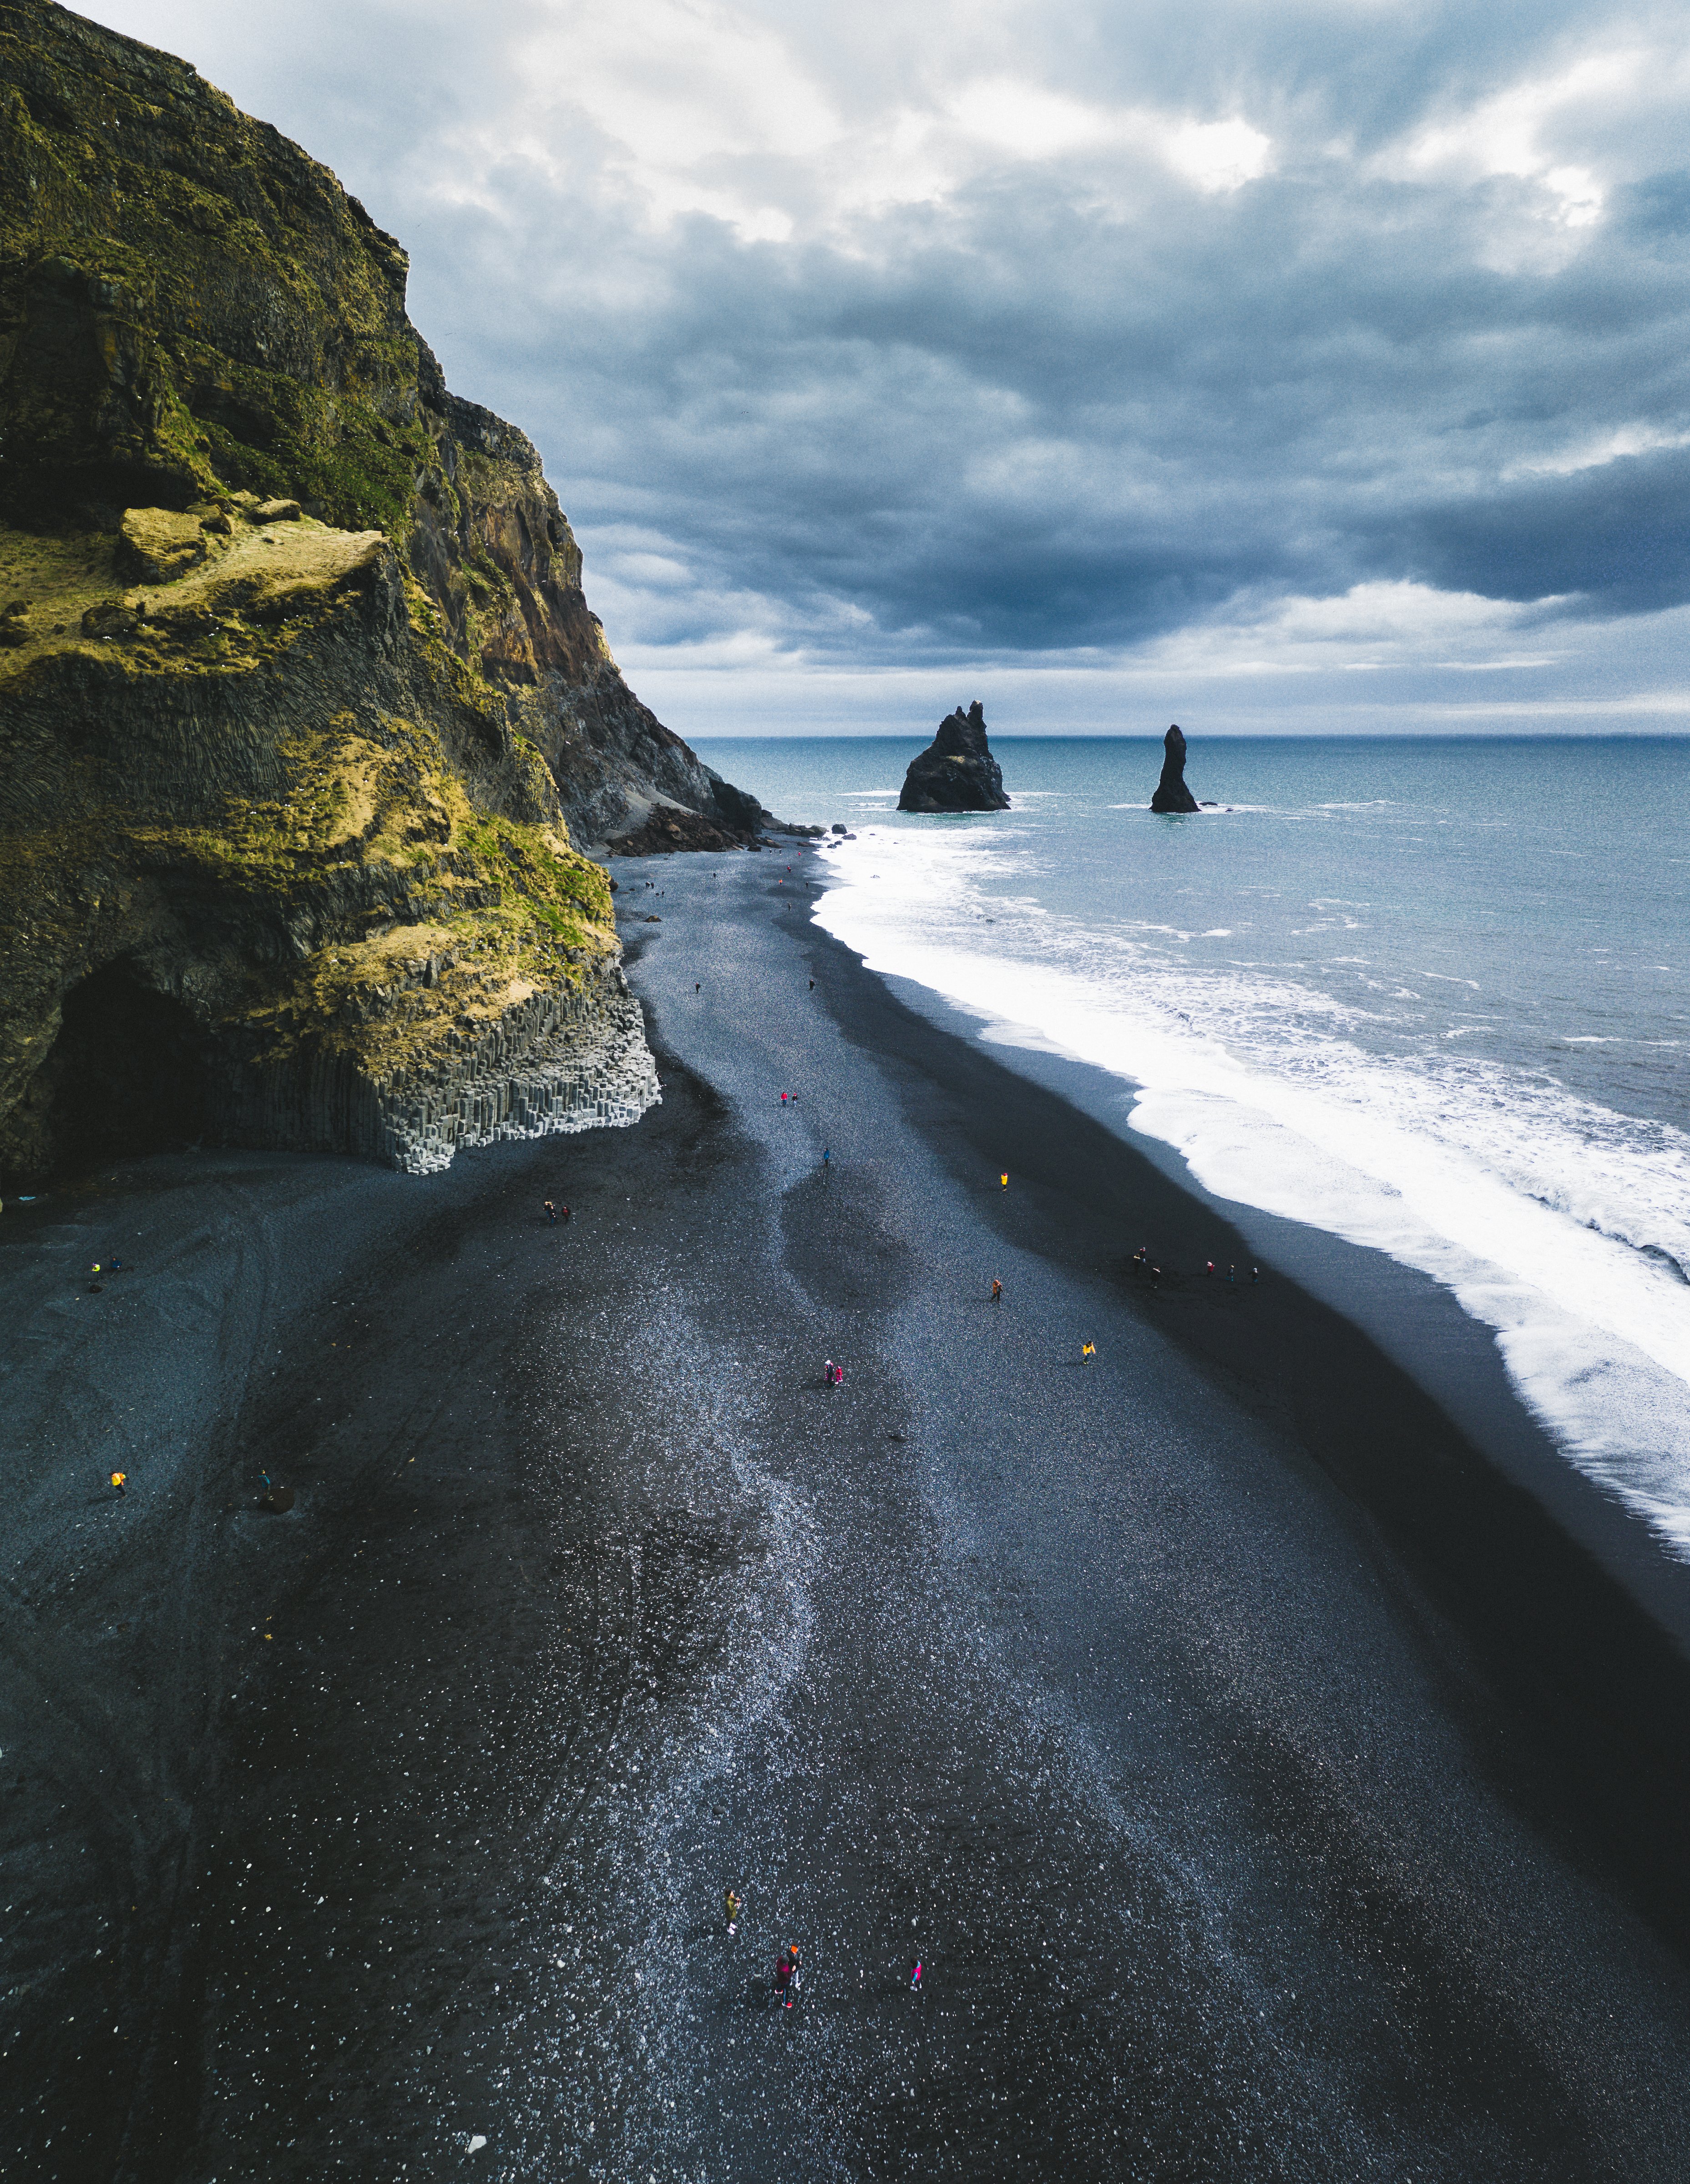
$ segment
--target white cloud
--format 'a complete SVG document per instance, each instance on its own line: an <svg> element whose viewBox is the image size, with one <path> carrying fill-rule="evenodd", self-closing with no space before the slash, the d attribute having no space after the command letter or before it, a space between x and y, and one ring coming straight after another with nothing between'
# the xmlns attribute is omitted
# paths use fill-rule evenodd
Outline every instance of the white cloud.
<svg viewBox="0 0 1690 2184"><path fill-rule="evenodd" d="M1553 665L1557 652L1539 644L1521 647L1515 640L1522 632L1541 638L1545 610L1540 603L1529 607L1399 580L1360 583L1333 596L1294 596L1249 602L1173 632L1143 648L1135 657L1144 666L1189 680L1384 671L1435 666L1442 671L1539 667Z"/></svg>
<svg viewBox="0 0 1690 2184"><path fill-rule="evenodd" d="M1176 126L1167 139L1168 164L1204 191L1230 192L1261 177L1271 170L1274 149L1269 137L1242 120L1235 118L1211 123L1188 121Z"/></svg>
<svg viewBox="0 0 1690 2184"><path fill-rule="evenodd" d="M1648 170L1662 148L1655 140L1660 122L1679 123L1690 87L1690 62L1681 28L1665 42L1617 42L1604 24L1588 49L1545 73L1531 72L1424 121L1392 147L1378 163L1380 172L1428 177L1508 177L1536 184L1542 193L1543 218L1567 230L1588 229L1601 220L1615 184Z"/></svg>
<svg viewBox="0 0 1690 2184"><path fill-rule="evenodd" d="M1643 423L1630 423L1554 452L1527 457L1508 467L1501 473L1505 481L1525 476L1569 476L1657 449L1676 449L1690 446L1690 430L1669 429Z"/></svg>

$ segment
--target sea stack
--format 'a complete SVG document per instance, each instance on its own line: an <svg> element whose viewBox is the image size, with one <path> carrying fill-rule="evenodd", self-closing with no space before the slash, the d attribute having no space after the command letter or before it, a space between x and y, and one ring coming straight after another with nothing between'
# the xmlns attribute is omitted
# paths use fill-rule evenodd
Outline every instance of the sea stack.
<svg viewBox="0 0 1690 2184"><path fill-rule="evenodd" d="M1196 812L1201 808L1185 782L1184 772L1186 753L1185 739L1178 724L1171 725L1164 738L1165 757L1161 777L1152 800L1151 811L1162 814Z"/></svg>
<svg viewBox="0 0 1690 2184"><path fill-rule="evenodd" d="M1001 769L990 753L982 705L977 699L965 715L960 707L941 723L931 745L911 762L899 800L899 810L919 812L956 812L1007 809L1011 801L1003 788Z"/></svg>

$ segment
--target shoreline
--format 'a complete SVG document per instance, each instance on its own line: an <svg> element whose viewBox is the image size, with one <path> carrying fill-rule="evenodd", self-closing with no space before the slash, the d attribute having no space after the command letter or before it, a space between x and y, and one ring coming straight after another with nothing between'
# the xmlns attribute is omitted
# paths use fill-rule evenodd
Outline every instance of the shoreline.
<svg viewBox="0 0 1690 2184"><path fill-rule="evenodd" d="M1347 1320L1403 1370L1512 1483L1524 1489L1659 1624L1690 1666L1690 1566L1671 1551L1618 1487L1605 1486L1579 1467L1509 1377L1492 1328L1469 1313L1446 1284L1371 1246L1355 1244L1330 1231L1214 1194L1199 1182L1176 1147L1128 1124L1135 1089L1129 1081L1060 1052L990 1037L983 1019L934 991L896 974L873 973L908 1011L944 1035L988 1053L1010 1074L1023 1077L1091 1120L1194 1205L1193 1229L1205 1218L1247 1247L1250 1260L1274 1265L1313 1298Z"/></svg>
<svg viewBox="0 0 1690 2184"><path fill-rule="evenodd" d="M1492 1334L1432 1278L1322 1230L1213 1196L1191 1176L1177 1150L1124 1128L1130 1087L1071 1057L982 1039L980 1020L930 989L869 970L853 950L817 927L817 956L834 956L863 983L851 1006L859 1036L918 1063L971 1119L995 1107L1006 1121L972 1130L975 1187L1001 1162L1038 1187L1039 1249L1100 1274L1203 1371L1267 1417L1280 1417L1332 1480L1380 1524L1434 1597L1520 1698L1575 1752L1602 1833L1646 1891L1681 1950L1690 1951L1690 1876L1682 1873L1682 1829L1690 1813L1690 1568L1667 1552L1635 1513L1575 1468L1510 1382ZM1208 1259L1263 1267L1263 1284L1249 1295L1199 1269ZM1156 1290L1129 1264L1130 1251L1147 1240L1167 1278ZM1638 1841L1639 1822L1653 1810L1655 1840Z"/></svg>
<svg viewBox="0 0 1690 2184"><path fill-rule="evenodd" d="M666 1091L637 1127L483 1149L427 1179L300 1156L161 1156L0 1235L0 1295L16 1329L10 1428L27 1457L0 1525L8 1563L0 1744L26 1752L0 1850L31 1892L4 1967L33 1997L6 2158L18 2175L163 2184L401 2176L880 2176L1292 2179L1676 2179L1690 2114L1690 1973L1674 1875L1613 1835L1621 1790L1653 1800L1664 1834L1680 1780L1645 1767L1593 1784L1602 1724L1554 1716L1553 1663L1526 1658L1530 1574L1553 1568L1592 1649L1581 1690L1656 1672L1670 1713L1686 1680L1609 1582L1330 1308L1278 1278L1228 1311L1123 1278L1126 1217L1157 1239L1213 1216L1079 1108L921 1018L810 922L807 859L785 855L628 862L617 906ZM139 1438L121 1510L88 1477L107 1429ZM1353 1422L1380 1394L1414 1461L1391 1469ZM804 1949L802 2007L771 2008L768 1967L783 1942ZM92 1298L74 1271L136 1228L133 1266ZM299 1488L288 1517L255 1511L260 1467ZM1474 1578L1481 1535L1514 1572L1494 1598ZM730 1943L718 1908L731 1883L747 1907Z"/></svg>

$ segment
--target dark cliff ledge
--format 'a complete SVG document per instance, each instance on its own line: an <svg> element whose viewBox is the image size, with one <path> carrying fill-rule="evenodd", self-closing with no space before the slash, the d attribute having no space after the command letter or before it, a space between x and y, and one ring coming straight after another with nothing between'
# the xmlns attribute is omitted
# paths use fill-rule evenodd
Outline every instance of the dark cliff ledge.
<svg viewBox="0 0 1690 2184"><path fill-rule="evenodd" d="M899 800L899 810L919 812L962 812L1008 808L1010 800L1003 788L1001 769L989 749L982 705L977 699L965 715L960 707L941 723L932 744L911 762Z"/></svg>
<svg viewBox="0 0 1690 2184"><path fill-rule="evenodd" d="M692 847L753 842L768 815L706 767L627 688L583 594L580 553L530 442L510 425L452 394L405 313L406 256L321 166L174 59L40 0L0 0L0 921L13 939L0 967L0 1174L35 1176L183 1120L248 1143L339 1144L424 1167L474 1137L635 1112L655 1090L637 1018L625 1007L605 875L580 853L667 827Z"/></svg>

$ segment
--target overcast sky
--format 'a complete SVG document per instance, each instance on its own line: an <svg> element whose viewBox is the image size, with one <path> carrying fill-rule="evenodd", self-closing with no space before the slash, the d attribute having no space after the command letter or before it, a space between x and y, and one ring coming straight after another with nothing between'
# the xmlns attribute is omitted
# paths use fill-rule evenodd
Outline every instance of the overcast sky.
<svg viewBox="0 0 1690 2184"><path fill-rule="evenodd" d="M85 13L175 52L329 164L412 254L411 313L455 387L530 433L588 554L587 591L636 688L685 734L806 727L917 731L976 695L997 730L1327 729L1690 729L1690 47L1683 6L1626 9L1545 0L1153 0L1148 4L661 0L96 0Z"/></svg>

